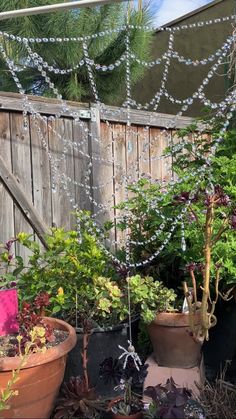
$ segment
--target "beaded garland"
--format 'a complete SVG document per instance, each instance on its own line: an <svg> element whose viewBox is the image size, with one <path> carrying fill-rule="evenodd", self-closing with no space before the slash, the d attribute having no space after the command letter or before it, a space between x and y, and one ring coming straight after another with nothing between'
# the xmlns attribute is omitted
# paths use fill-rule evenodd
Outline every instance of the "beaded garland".
<svg viewBox="0 0 236 419"><path fill-rule="evenodd" d="M137 162L131 165L127 172L115 158L107 159L90 155L82 149L87 135L94 141L98 143L103 140L96 137L81 119L79 113L72 109L62 97L48 74L53 73L61 75L68 74L82 67L86 68L91 89L96 105L102 109L103 107L95 81L94 72L110 72L124 63L126 71L126 99L122 106L127 112L127 118L126 123L132 135L139 135L132 129L129 111L133 108L157 111L162 96L171 102L181 106L180 110L167 125L164 133L168 142L168 129L175 127L179 117L183 115L196 99L216 111L216 117L224 115L225 121L216 143L220 143L235 109L236 91L232 91L221 101L216 103L207 98L204 90L226 58L235 42L235 35L227 37L221 47L207 57L197 60L184 57L174 50L174 35L181 30L193 29L235 20L236 16L233 15L187 25L175 26L171 28L165 27L158 28L158 30L169 32L169 38L167 50L163 55L154 61L148 62L139 59L130 48L130 29L152 30L152 28L129 24L110 30L87 36L75 38L26 38L9 34L5 32L0 32L1 37L24 44L28 55L23 65L16 63L9 57L4 45L0 43L0 52L6 63L22 98L23 104L24 126L27 130L27 115L31 114L43 147L46 151L50 162L52 177L52 190L55 191L57 187L61 186L65 194L73 205L73 209L80 210L71 193L71 186L75 185L84 189L86 195L95 208L95 212L92 216L93 228L102 236L102 232L97 222L98 215L112 209L114 204L114 193L106 203L98 203L94 197L92 191L105 189L109 183L117 181L115 175L98 185L91 185L89 181L94 163L105 164L110 164L120 169L120 183L116 185L116 193L125 187L125 196L128 201L128 187L137 178L141 176L140 169L140 161L145 161L146 151L144 147ZM175 219L164 219L159 228L152 237L141 242L130 240L128 227L124 240L126 247L126 261L122 262L109 250L105 247L104 242L108 243L112 246L119 245L119 241L106 238L101 243L106 253L120 266L129 269L146 265L159 255L173 235L177 225L181 225L181 244L184 252L186 246L184 234L184 217L193 196L195 189L183 208ZM18 73L29 66L37 68L49 88L61 103L61 110L53 116L47 117L36 111L19 79ZM184 99L175 98L165 89L172 58L186 65L196 67L212 63L211 67L196 91L190 96ZM138 103L132 98L131 81L131 65L134 60L148 69L164 62L164 67L159 91L156 92L150 102L145 104ZM84 57L72 68L58 68L48 63L37 53L32 49L35 43L54 43L81 42ZM105 66L95 62L89 57L88 40L96 38L106 36L112 33L118 33L126 30L126 51L119 59ZM74 149L88 161L83 183L70 178L67 174L61 172L60 164L65 158L65 154L68 149ZM165 229L167 222L171 222L171 226L159 248L150 256L138 263L130 263L129 244L147 244L155 240ZM80 126L83 136L79 143L60 135L50 122L57 120L65 113L76 121ZM47 124L49 128L63 144L64 151L60 157L56 159L52 154L44 138L40 122ZM199 180L196 184L196 188L206 172L210 174L210 156L208 156L203 166L189 176L196 176ZM125 206L123 214L114 216L114 220L128 219L130 213ZM150 157L155 161L168 159L170 155ZM172 178L170 173L170 183L173 188L180 180ZM184 146L185 140L175 146L177 150ZM153 209L157 211L157 202L153 201L151 204ZM152 177L150 173L146 173L152 182L157 182ZM87 222L88 231L93 233L91 228ZM148 135L149 126L144 127ZM107 125L112 129L110 122L106 121ZM173 170L170 164L169 171ZM115 114L120 111L114 111Z"/></svg>

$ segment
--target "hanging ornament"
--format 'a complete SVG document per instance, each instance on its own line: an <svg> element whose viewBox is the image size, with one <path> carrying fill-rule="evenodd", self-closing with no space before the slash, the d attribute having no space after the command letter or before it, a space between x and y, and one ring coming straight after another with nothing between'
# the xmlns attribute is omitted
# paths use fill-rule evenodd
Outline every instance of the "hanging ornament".
<svg viewBox="0 0 236 419"><path fill-rule="evenodd" d="M186 246L185 233L185 228L184 223L182 220L181 227L181 247L183 252L187 251L186 250Z"/></svg>
<svg viewBox="0 0 236 419"><path fill-rule="evenodd" d="M28 120L27 113L24 109L23 114L23 127L24 131L27 131L28 129Z"/></svg>
<svg viewBox="0 0 236 419"><path fill-rule="evenodd" d="M125 369L129 358L133 359L134 363L135 366L138 371L141 369L139 368L142 364L141 360L139 356L136 352L135 349L130 340L128 340L128 347L126 350L123 346L119 345L118 344L119 349L123 350L123 352L119 357L119 359L125 358L124 360L123 369Z"/></svg>

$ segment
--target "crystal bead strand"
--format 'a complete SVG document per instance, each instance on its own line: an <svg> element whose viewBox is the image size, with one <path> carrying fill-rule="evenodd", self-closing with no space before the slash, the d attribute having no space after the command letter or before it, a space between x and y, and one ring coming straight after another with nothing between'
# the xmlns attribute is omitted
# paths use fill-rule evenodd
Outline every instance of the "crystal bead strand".
<svg viewBox="0 0 236 419"><path fill-rule="evenodd" d="M97 89L96 84L91 66L91 61L89 58L89 56L87 44L86 42L83 42L83 47L85 64L87 69L88 75L94 98L96 103L100 105L101 103L100 99L99 98Z"/></svg>
<svg viewBox="0 0 236 419"><path fill-rule="evenodd" d="M119 33L127 29L127 25L122 25L115 28L109 29L104 30L97 33L93 34L86 35L82 37L67 37L59 38L61 37L39 38L40 37L35 38L33 37L27 38L15 35L0 31L0 35L4 38L22 43L26 39L31 43L47 43L78 42L88 41L100 37L109 36L116 33ZM214 18L208 20L196 22L188 24L184 24L179 26L165 27L161 26L157 28L149 25L133 25L129 24L128 27L130 29L153 31L153 30L165 32L177 32L190 29L201 28L205 26L209 26L226 22L236 21L236 14L231 15L222 17Z"/></svg>

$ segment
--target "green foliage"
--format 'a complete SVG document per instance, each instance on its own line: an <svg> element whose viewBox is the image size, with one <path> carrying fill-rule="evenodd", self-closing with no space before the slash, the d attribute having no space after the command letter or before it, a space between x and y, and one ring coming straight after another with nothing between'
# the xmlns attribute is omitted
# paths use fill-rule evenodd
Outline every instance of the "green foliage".
<svg viewBox="0 0 236 419"><path fill-rule="evenodd" d="M197 125L193 124L187 128L179 131L179 143L166 149L165 153L173 155L173 168L179 179L178 183L162 186L147 179L143 178L131 186L132 196L128 201L120 204L119 208L126 209L130 211L129 224L131 232L131 250L133 262L139 262L146 259L155 253L167 238L173 223L177 221L176 227L169 242L165 245L162 251L149 266L142 267L142 273L151 275L164 281L165 285L172 286L178 289L186 276L185 266L190 263L204 264L204 228L206 220L206 203L207 197L214 188L220 186L222 195L227 202L217 205L214 211L212 258L211 270L214 275L216 263L221 265L222 288L235 283L236 263L236 239L234 221L236 203L236 151L235 144L236 130L232 129L225 133L222 142L215 148L219 134L220 124L212 126L202 123L205 130L203 134L197 131ZM182 251L181 238L182 219L178 221L178 217L186 205L190 197L192 201L183 217L185 229L186 251ZM199 171L203 165L207 165L206 173L202 176ZM117 226L121 229L126 229L126 219ZM225 223L222 234L218 238L218 232L222 227ZM211 158L211 163L207 162L209 154ZM200 275L196 274L198 280Z"/></svg>
<svg viewBox="0 0 236 419"><path fill-rule="evenodd" d="M165 287L162 283L158 281L154 281L152 277L147 277L143 278L139 275L136 275L129 278L130 293L131 297L131 302L138 312L140 312L141 319L148 324L155 319L157 313L165 311L173 311L174 308L173 305L176 299L176 295L173 290Z"/></svg>
<svg viewBox="0 0 236 419"><path fill-rule="evenodd" d="M47 237L48 250L40 251L37 243L30 241L28 236L24 236L24 240L18 240L33 252L29 259L29 267L21 274L20 283L20 297L26 301L32 300L42 289L50 294L51 309L53 314L74 312L76 295L77 294L78 317L82 325L84 319L92 321L93 325L104 326L116 324L127 319L128 313L127 280L118 279L115 271L109 262L102 249L96 244L96 238L83 231L82 241L78 240L77 232L73 231L66 232L62 229L52 229L52 234ZM158 311L169 310L176 297L173 291L166 288L158 281L154 282L151 277L142 278L139 274L129 278L132 314L140 313L143 320L148 323L152 321ZM112 279L109 274L114 275ZM19 234L18 238L23 236Z"/></svg>
<svg viewBox="0 0 236 419"><path fill-rule="evenodd" d="M13 370L11 379L8 382L6 388L1 390L0 401L0 411L9 409L10 407L9 403L12 398L13 397L18 395L18 390L13 389L13 387L15 384L19 379L20 370L21 366L17 370Z"/></svg>
<svg viewBox="0 0 236 419"><path fill-rule="evenodd" d="M117 272L113 263L107 255L103 247L99 244L106 235L106 227L102 235L95 229L90 217L90 212L80 211L77 215L80 233L74 230L65 232L63 229L53 228L50 235L46 236L47 249L43 250L26 233L20 233L17 237L18 241L32 251L29 259L28 266L21 274L19 283L21 300L32 301L43 290L50 295L50 308L53 315L60 315L69 320L75 316L75 307L77 303L77 316L80 325L85 323L92 322L92 326L110 326L127 320L128 314L128 308L127 281L129 281L131 304L131 315L141 314L141 318L148 324L154 319L157 312L171 309L176 296L173 291L164 287L162 283L154 280L150 276L143 277L136 275L126 279Z"/></svg>
<svg viewBox="0 0 236 419"><path fill-rule="evenodd" d="M206 173L201 182L197 192L199 195L195 202L192 203L188 212L189 222L185 223L186 227L187 251L185 255L185 261L190 262L204 262L203 248L204 248L204 232L206 208L206 195L210 195L214 189L220 185L223 201L218 204L214 210L213 230L212 257L212 263L211 270L213 275L216 264L221 266L221 276L224 280L224 285L235 283L236 261L235 253L236 239L234 220L234 214L236 206L236 150L235 146L236 130L232 128L226 132L222 140L215 150L216 142L220 136L219 131L221 124L217 125L209 126L209 124L205 126L207 134L200 135L198 132L191 134L191 142L188 140L187 144L179 151L174 151L174 156L175 162L174 167L180 178L184 178L187 173L193 172L204 164L208 164L207 159L208 154L213 154L210 164ZM181 190L192 190L196 181L196 176L188 181L181 182ZM188 131L178 133L182 141L187 133L189 137L190 132ZM219 231L223 226L223 230L222 234L218 235Z"/></svg>
<svg viewBox="0 0 236 419"><path fill-rule="evenodd" d="M69 37L76 38L86 35L90 35L112 29L126 24L126 13L127 3L118 3L98 7L84 8L71 11L66 11L11 19L1 22L1 30L23 37L57 38ZM82 43L77 41L62 43L37 43L31 44L33 50L52 66L63 69L72 68L78 64L84 57ZM4 39L3 44L12 60L24 70L20 73L20 78L29 93L42 94L53 97L54 93L50 91L44 78L37 69L35 64L30 62L25 70L23 67L28 53L23 45L17 42ZM85 66L63 75L48 72L51 80L65 99L91 101L92 99L86 67ZM112 33L108 35L91 39L88 43L89 58L102 66L112 64L125 53L125 30L118 33ZM100 72L93 70L98 90L103 101L111 103L123 101L125 91L125 64L123 63L112 71ZM142 60L148 60L150 56L150 45L153 33L132 28L130 40L131 50ZM41 5L41 0L8 0L0 3L0 11L37 6ZM16 91L16 87L3 60L1 60L2 78L0 84L1 90L8 91ZM133 10L130 15L130 24L140 24L146 25L150 23L150 14L146 9L141 12ZM144 67L133 61L131 65L131 78L133 84L144 75ZM58 0L45 0L43 5L58 3Z"/></svg>
<svg viewBox="0 0 236 419"><path fill-rule="evenodd" d="M122 397L119 398L110 404L111 408L111 411L115 414L122 417L123 416L131 416L131 417L136 414L134 413L141 412L143 409L143 403L140 396L137 394L133 392L132 387L133 377L131 376L130 378L126 378L126 379L121 378L119 387L118 388L123 391Z"/></svg>
<svg viewBox="0 0 236 419"><path fill-rule="evenodd" d="M4 244L0 244L0 289L5 289L15 287L17 282L17 278L19 274L20 274L24 267L22 258L18 256L15 259L13 256L13 248L14 244L17 239L12 239Z"/></svg>
<svg viewBox="0 0 236 419"><path fill-rule="evenodd" d="M153 183L145 178L141 178L129 188L132 193L132 197L128 201L119 205L119 208L129 210L131 215L129 218L129 225L131 232L131 256L132 262L139 262L143 261L155 253L167 238L173 222L179 214L179 207L173 205L174 188L170 186L162 187L158 183ZM181 258L182 256L181 246L180 223L177 226L171 241L164 247L160 255L151 263L142 268L141 271L144 275L150 275L157 279L161 278L167 286L173 286L174 282L180 275ZM121 230L126 228L125 220L117 225ZM163 224L163 216L165 226L158 235L156 233Z"/></svg>
<svg viewBox="0 0 236 419"><path fill-rule="evenodd" d="M62 229L53 228L50 235L46 237L47 245L47 250L40 249L39 245L30 239L30 236L20 233L18 239L20 243L30 249L32 253L29 259L28 267L22 273L19 283L21 300L31 301L43 290L49 293L51 297L50 299L53 314L64 312L70 313L75 311L75 306L76 294L79 294L79 302L85 303L82 299L88 292L88 300L94 296L94 282L99 277L103 275L108 277L115 272L108 260L102 248L97 245L96 238L84 230L81 242L77 232L72 230L67 232Z"/></svg>

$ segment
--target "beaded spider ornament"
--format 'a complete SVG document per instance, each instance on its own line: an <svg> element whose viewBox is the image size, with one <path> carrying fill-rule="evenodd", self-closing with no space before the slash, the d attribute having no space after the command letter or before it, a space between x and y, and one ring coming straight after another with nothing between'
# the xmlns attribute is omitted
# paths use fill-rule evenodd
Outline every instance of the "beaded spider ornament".
<svg viewBox="0 0 236 419"><path fill-rule="evenodd" d="M136 353L135 348L132 344L130 340L128 340L128 348L126 349L120 345L118 345L119 349L123 350L123 353L119 356L119 360L120 359L124 357L124 362L123 369L125 369L129 358L132 358L135 366L138 371L140 370L139 366L143 365L142 364L141 360L138 354Z"/></svg>

